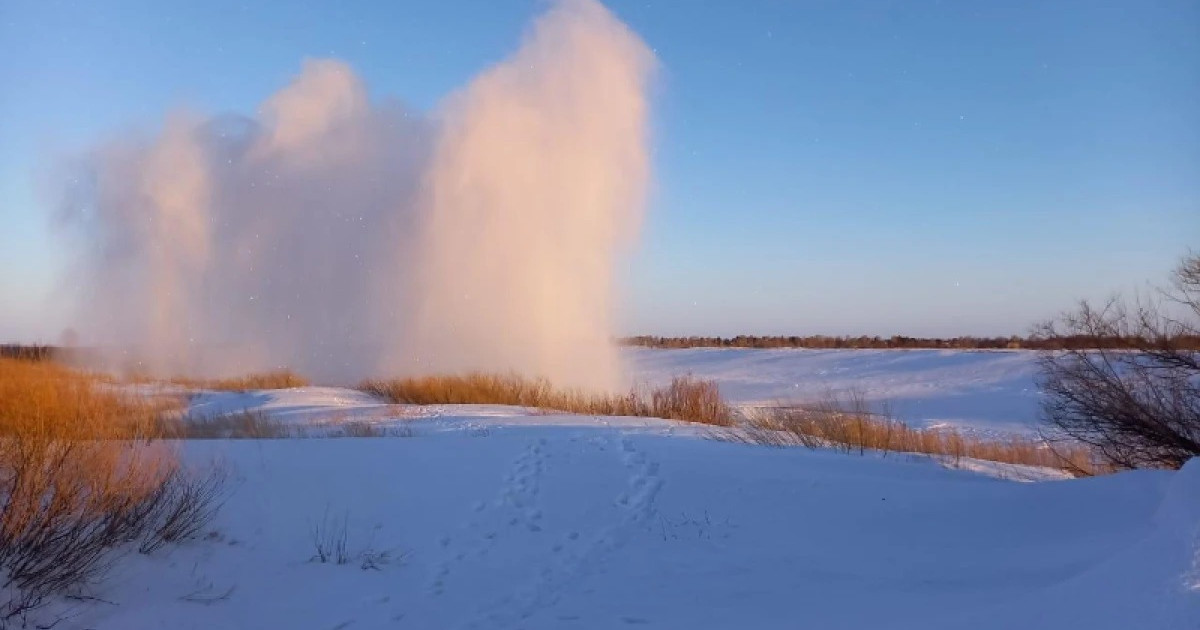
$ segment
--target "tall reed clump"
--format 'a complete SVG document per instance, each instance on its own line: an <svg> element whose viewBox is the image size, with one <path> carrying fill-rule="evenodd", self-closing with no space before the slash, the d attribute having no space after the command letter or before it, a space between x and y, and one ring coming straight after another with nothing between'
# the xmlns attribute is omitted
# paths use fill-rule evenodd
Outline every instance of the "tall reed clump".
<svg viewBox="0 0 1200 630"><path fill-rule="evenodd" d="M521 406L568 413L596 415L656 417L723 426L733 424L733 412L721 397L715 382L684 376L674 378L669 385L653 389L635 388L625 395L557 388L545 379L532 379L513 374L470 373L465 375L444 375L386 380L369 380L362 383L360 389L396 404L495 404Z"/></svg>
<svg viewBox="0 0 1200 630"><path fill-rule="evenodd" d="M966 433L951 427L917 428L895 419L888 408L873 409L861 394L852 394L845 398L829 397L815 404L764 409L753 418L747 439L755 442L775 444L797 444L812 448L829 448L847 453L873 451L886 455L891 452L916 453L950 457L956 465L964 458L1059 469L1078 476L1086 476L1107 472L1097 461L1090 449L1081 444L1050 444L1038 438L1015 435L992 437Z"/></svg>
<svg viewBox="0 0 1200 630"><path fill-rule="evenodd" d="M133 546L147 552L194 535L210 520L220 503L224 478L218 470L204 475L182 467L171 446L156 439L155 407L122 395L92 377L52 363L0 360L0 627L21 620L52 597L101 578L119 549Z"/></svg>

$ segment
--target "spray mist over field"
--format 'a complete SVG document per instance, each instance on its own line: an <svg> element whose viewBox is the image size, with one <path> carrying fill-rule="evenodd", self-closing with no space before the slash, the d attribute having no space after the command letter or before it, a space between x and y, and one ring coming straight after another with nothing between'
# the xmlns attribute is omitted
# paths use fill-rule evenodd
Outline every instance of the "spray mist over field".
<svg viewBox="0 0 1200 630"><path fill-rule="evenodd" d="M159 374L230 374L286 365L320 379L347 380L371 374L407 374L472 370L513 370L573 385L608 387L619 382L618 358L612 344L616 266L638 233L648 176L646 91L654 57L634 33L593 0L561 0L536 21L513 56L480 74L429 114L368 99L366 88L350 67L337 60L306 60L298 77L264 102L254 117L173 112L155 135L125 135L89 151L73 165L61 212L71 247L80 255L66 283L83 343L128 349L144 370Z"/></svg>

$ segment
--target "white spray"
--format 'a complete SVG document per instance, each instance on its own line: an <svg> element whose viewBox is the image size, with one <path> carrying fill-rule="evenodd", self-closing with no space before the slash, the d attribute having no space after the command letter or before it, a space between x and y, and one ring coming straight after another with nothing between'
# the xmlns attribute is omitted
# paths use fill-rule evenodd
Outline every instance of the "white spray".
<svg viewBox="0 0 1200 630"><path fill-rule="evenodd" d="M324 380L349 380L368 375L510 370L575 386L608 387L619 383L619 365L612 345L616 267L638 232L648 180L647 86L654 59L638 37L594 0L561 0L536 22L517 52L449 97L431 116L370 100L352 69L335 60L307 60L299 77L264 103L256 117L172 115L154 138L119 138L83 156L62 211L81 256L69 279L78 328L85 342L130 350L142 369L161 374L231 374L287 365Z"/></svg>

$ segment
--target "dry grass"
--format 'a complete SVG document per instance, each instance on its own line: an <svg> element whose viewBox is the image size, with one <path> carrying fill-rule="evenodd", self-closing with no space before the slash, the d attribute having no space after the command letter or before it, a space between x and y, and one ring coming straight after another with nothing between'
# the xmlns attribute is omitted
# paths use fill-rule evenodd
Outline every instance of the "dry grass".
<svg viewBox="0 0 1200 630"><path fill-rule="evenodd" d="M403 410L397 413L368 414L364 416L341 413L322 419L317 424L289 424L279 420L264 410L244 410L236 412L216 415L193 415L165 414L159 417L157 431L165 438L183 440L238 439L329 438L376 438L413 437L416 433L412 427L403 424L394 425L387 421L403 414Z"/></svg>
<svg viewBox="0 0 1200 630"><path fill-rule="evenodd" d="M211 515L216 494L188 492L201 479L180 467L176 453L158 438L157 407L125 396L89 376L53 363L0 359L0 594L0 627L26 615L56 593L102 576L118 547L133 543L154 547L176 540L204 524Z"/></svg>
<svg viewBox="0 0 1200 630"><path fill-rule="evenodd" d="M119 438L152 436L155 417L162 406L126 396L113 388L101 386L94 375L73 370L52 362L34 362L0 359L0 436L24 436L34 432L58 439L77 439L87 437L110 437Z"/></svg>
<svg viewBox="0 0 1200 630"><path fill-rule="evenodd" d="M329 421L310 426L298 425L289 425L260 410L245 410L239 412L209 416L163 416L160 420L160 434L171 439L270 439L323 437L328 438L363 438L412 437L416 434L410 426L390 426L362 419L351 419L345 416L338 416Z"/></svg>
<svg viewBox="0 0 1200 630"><path fill-rule="evenodd" d="M51 346L43 345L0 344L0 359L15 359L31 361L49 361L54 359L57 349Z"/></svg>
<svg viewBox="0 0 1200 630"><path fill-rule="evenodd" d="M472 373L465 375L448 375L386 380L367 380L359 386L361 390L381 397L395 404L495 404L528 407L560 412L593 415L657 417L723 426L732 425L733 411L724 403L714 382L695 379L689 376L677 377L668 386L647 390L635 388L627 394L609 394L558 388L543 379L528 379L515 374L505 375Z"/></svg>
<svg viewBox="0 0 1200 630"><path fill-rule="evenodd" d="M649 408L639 415L678 420L721 426L729 426L733 424L734 416L733 411L725 402L721 396L717 384L713 381L701 380L688 376L674 378L670 384L664 387L652 389L649 394ZM639 394L635 391L630 393L630 397L638 398ZM644 405L646 396L640 395L641 401Z"/></svg>
<svg viewBox="0 0 1200 630"><path fill-rule="evenodd" d="M925 454L948 457L957 465L963 458L1060 469L1080 477L1108 472L1098 464L1091 450L1080 444L1048 444L1044 440L1016 435L1005 437L988 437L970 434L948 427L915 428L895 419L887 408L873 409L861 395L852 394L846 399L831 397L817 404L795 407L779 407L765 410L752 419L748 432L743 434L747 441L780 445L797 444L812 448L831 448L842 452L864 454L870 450L885 455L893 452Z"/></svg>
<svg viewBox="0 0 1200 630"><path fill-rule="evenodd" d="M237 377L214 379L197 379L185 377L173 377L166 382L194 389L199 389L242 392L252 390L275 389L282 389L308 386L311 382L302 376L290 370L283 369L249 374Z"/></svg>
<svg viewBox="0 0 1200 630"><path fill-rule="evenodd" d="M352 421L341 424L335 435L339 437L358 438L373 438L386 436L384 429L371 423L360 421Z"/></svg>
<svg viewBox="0 0 1200 630"><path fill-rule="evenodd" d="M272 439L293 437L289 427L264 411L246 410L234 413L206 416L192 416L160 417L158 431L164 436L171 439Z"/></svg>

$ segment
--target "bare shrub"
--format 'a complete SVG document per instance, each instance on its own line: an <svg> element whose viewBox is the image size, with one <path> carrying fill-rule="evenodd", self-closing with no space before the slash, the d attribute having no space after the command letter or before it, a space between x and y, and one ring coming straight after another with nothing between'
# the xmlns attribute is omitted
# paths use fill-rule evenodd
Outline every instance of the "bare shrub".
<svg viewBox="0 0 1200 630"><path fill-rule="evenodd" d="M197 537L212 520L223 503L227 486L227 474L225 468L214 466L204 473L176 468L163 484L157 490L159 496L153 504L154 510L150 517L150 526L139 544L139 552L148 554L166 545Z"/></svg>
<svg viewBox="0 0 1200 630"><path fill-rule="evenodd" d="M1083 334L1111 339L1113 346L1092 350L1070 349L1041 354L1044 417L1048 426L1046 437L1052 440L1065 439L1084 443L1094 448L1108 465L1123 469L1146 467L1180 468L1189 458L1200 455L1200 355L1193 342L1200 334L1200 255L1191 255L1176 269L1172 285L1151 298L1128 301L1115 298L1099 308L1083 301L1076 310L1040 327L1040 335L1049 340Z"/></svg>
<svg viewBox="0 0 1200 630"><path fill-rule="evenodd" d="M556 388L544 379L528 379L515 374L503 375L472 373L465 375L448 375L385 380L369 380L362 383L360 389L396 404L495 404L521 406L560 412L597 415L658 417L725 426L732 423L733 413L721 398L716 383L687 376L676 377L668 386L649 390L635 388L627 394L614 394Z"/></svg>
<svg viewBox="0 0 1200 630"><path fill-rule="evenodd" d="M156 510L144 506L157 502L156 489L163 479L162 463L140 453L118 453L133 458L115 462L111 451L96 441L78 445L58 444L45 448L16 449L17 458L6 461L5 483L0 492L4 500L0 526L0 566L4 574L3 587L11 599L0 605L0 619L24 614L40 605L46 598L72 586L99 578L111 563L111 549L138 537L152 522L144 516Z"/></svg>
<svg viewBox="0 0 1200 630"><path fill-rule="evenodd" d="M0 602L0 624L25 616L54 594L101 577L114 558L114 549L157 532L162 522L159 516L176 512L177 495L165 490L181 474L176 454L157 438L154 408L97 385L93 377L54 364L0 360L0 590L7 599Z"/></svg>

